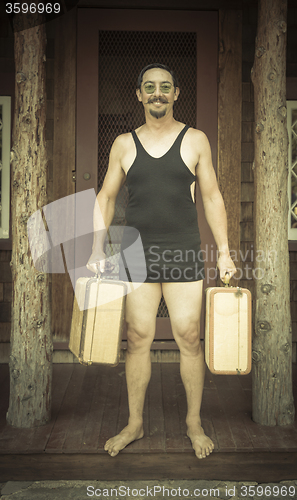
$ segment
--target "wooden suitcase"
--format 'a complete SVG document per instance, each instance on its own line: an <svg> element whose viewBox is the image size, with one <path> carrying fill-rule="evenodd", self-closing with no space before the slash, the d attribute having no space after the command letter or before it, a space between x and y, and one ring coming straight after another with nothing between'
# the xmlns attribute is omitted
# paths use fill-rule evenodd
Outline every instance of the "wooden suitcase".
<svg viewBox="0 0 297 500"><path fill-rule="evenodd" d="M119 363L120 348L124 319L124 314L126 294L126 285L124 282L95 277L93 278L79 278L76 283L69 347L71 351L78 359L83 364L101 363L115 366Z"/></svg>
<svg viewBox="0 0 297 500"><path fill-rule="evenodd" d="M248 374L251 370L251 294L249 290L237 287L214 287L206 289L206 310L205 333L205 356L206 362L211 372L215 374Z"/></svg>

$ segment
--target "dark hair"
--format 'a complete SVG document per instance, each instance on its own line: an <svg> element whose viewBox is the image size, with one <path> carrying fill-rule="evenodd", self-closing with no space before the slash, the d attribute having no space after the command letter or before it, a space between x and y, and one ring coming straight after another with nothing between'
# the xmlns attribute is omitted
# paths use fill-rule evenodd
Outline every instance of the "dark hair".
<svg viewBox="0 0 297 500"><path fill-rule="evenodd" d="M171 74L174 86L174 89L179 86L177 78L173 71L167 66L159 63L154 63L148 65L142 69L138 77L137 84L137 88L140 89L144 73L149 70L155 68L159 68L165 70Z"/></svg>

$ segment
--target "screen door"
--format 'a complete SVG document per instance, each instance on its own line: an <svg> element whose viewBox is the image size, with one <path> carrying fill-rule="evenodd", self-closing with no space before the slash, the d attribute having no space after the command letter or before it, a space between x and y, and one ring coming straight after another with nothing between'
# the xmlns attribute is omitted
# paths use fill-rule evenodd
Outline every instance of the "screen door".
<svg viewBox="0 0 297 500"><path fill-rule="evenodd" d="M178 81L183 94L183 99L177 101L175 105L175 118L193 127L196 127L196 62L197 58L196 49L196 33L191 32L119 31L99 30L99 70L98 101L99 105L98 122L98 192L102 185L108 165L109 152L113 142L119 134L129 132L137 128L143 124L144 118L143 106L137 99L135 91L137 77L143 67L154 62L160 62L172 68L178 68ZM116 227L125 224L125 210L128 200L127 190L124 184L117 199L115 215L112 225ZM107 244L106 252L110 259L119 252L119 244ZM164 300L162 298L157 317L168 317L168 311ZM114 228L112 240L116 239L116 232ZM116 260L114 274L118 273Z"/></svg>

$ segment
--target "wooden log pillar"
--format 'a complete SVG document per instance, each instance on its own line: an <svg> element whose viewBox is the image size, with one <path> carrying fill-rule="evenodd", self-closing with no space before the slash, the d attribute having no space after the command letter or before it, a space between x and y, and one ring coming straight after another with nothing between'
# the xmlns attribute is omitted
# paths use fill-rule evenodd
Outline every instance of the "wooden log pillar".
<svg viewBox="0 0 297 500"><path fill-rule="evenodd" d="M18 18L20 27L15 19L15 71L16 75L15 94L15 110L13 130L12 165L12 255L11 265L13 283L12 312L11 352L9 363L10 371L10 396L7 422L13 426L25 428L38 426L50 421L51 404L52 360L51 317L49 287L49 274L38 271L34 266L27 233L27 224L28 218L47 204L47 158L45 138L46 102L45 75L45 56L46 40L44 23L36 26L33 15L27 18L20 14ZM42 242L42 227L36 224L32 229L38 255L43 253ZM31 20L34 27L23 26L25 19Z"/></svg>
<svg viewBox="0 0 297 500"><path fill-rule="evenodd" d="M241 131L242 107L242 12L237 10L219 10L219 77L218 100L218 184L223 197L226 209L228 222L228 239L231 256L237 268L240 268L240 223L241 201ZM232 284L237 284L240 277L240 270L232 280Z"/></svg>
<svg viewBox="0 0 297 500"><path fill-rule="evenodd" d="M253 420L263 425L284 425L294 423L294 405L292 391L292 340L290 310L289 256L287 225L288 209L287 176L288 146L286 122L286 25L287 5L286 0L259 0L258 29L256 41L254 65L252 72L255 101L255 244L257 269L255 283L256 304L255 309L255 329L253 343Z"/></svg>

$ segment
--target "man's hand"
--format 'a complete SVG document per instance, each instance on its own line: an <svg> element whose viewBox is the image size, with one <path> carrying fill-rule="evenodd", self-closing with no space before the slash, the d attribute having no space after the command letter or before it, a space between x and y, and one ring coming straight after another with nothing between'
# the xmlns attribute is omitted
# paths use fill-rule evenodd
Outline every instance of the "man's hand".
<svg viewBox="0 0 297 500"><path fill-rule="evenodd" d="M96 274L97 274L98 269L97 268L98 265L101 273L103 273L105 268L105 262L106 256L104 252L102 251L94 250L91 255L86 265L87 269L88 269Z"/></svg>
<svg viewBox="0 0 297 500"><path fill-rule="evenodd" d="M237 272L235 265L230 256L231 255L227 255L221 254L223 255L220 255L218 260L217 262L217 266L220 272L220 278L225 284L225 276L227 272L229 275L229 279L231 279L233 275Z"/></svg>

